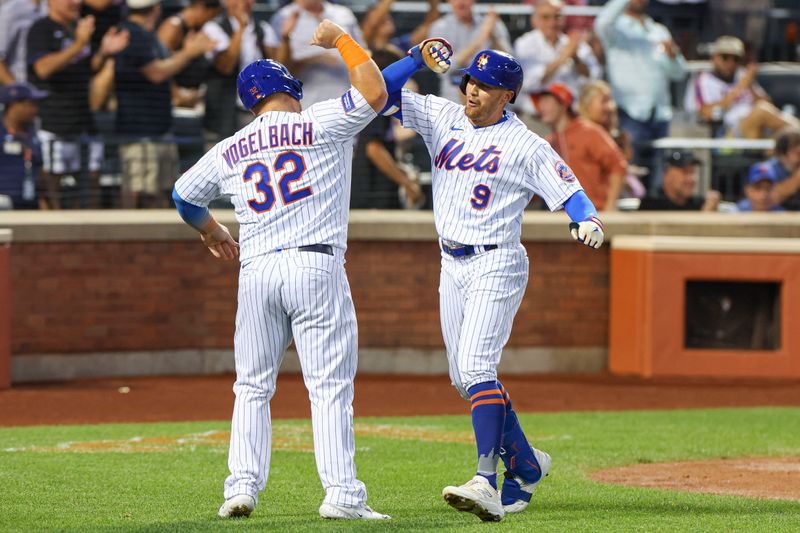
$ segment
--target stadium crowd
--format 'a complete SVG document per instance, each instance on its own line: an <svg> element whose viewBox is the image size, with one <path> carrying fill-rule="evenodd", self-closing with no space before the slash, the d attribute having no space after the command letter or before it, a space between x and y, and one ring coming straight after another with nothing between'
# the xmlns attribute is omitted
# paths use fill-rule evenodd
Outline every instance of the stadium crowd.
<svg viewBox="0 0 800 533"><path fill-rule="evenodd" d="M725 13L741 4L735 0L530 0L531 16L500 16L495 8L477 9L474 0L427 0L427 11L401 20L392 0L377 0L358 18L348 6L321 0L292 0L270 13L248 0L186 0L181 5L159 0L0 0L0 102L3 106L0 161L0 208L24 209L78 207L168 207L174 180L206 149L253 119L239 104L234 82L241 67L260 57L282 61L304 84L303 106L338 96L348 88L347 69L336 53L309 45L314 29L321 19L332 19L372 52L378 66L385 67L427 36L443 36L455 46L452 70L436 79L432 73L409 82L460 103L460 71L480 49L490 48L514 54L523 66L524 86L512 110L549 142L577 174L590 198L601 209L776 211L800 208L800 124L790 104L779 108L759 82L759 51L764 36L739 17L726 25ZM380 116L358 137L351 200L352 208L430 208L424 175L430 161L415 136L393 119ZM656 150L652 143L689 124L713 139L775 139L775 148L757 161L721 144L711 152L711 161L737 162L734 184L719 193L709 165L688 145L676 150ZM598 5L596 16L565 16L568 7ZM785 27L785 42L797 45L797 23ZM781 0L750 0L749 7L765 7ZM708 55L708 63L692 62L702 55ZM109 188L102 177L116 176Z"/></svg>

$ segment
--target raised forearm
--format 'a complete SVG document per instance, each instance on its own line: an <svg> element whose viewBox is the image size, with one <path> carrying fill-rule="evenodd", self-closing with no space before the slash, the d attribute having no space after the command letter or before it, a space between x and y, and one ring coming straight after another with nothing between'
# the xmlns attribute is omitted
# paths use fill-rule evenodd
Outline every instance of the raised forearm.
<svg viewBox="0 0 800 533"><path fill-rule="evenodd" d="M794 195L800 190L800 171L796 172L787 179L775 184L773 188L772 194L776 204L781 204Z"/></svg>
<svg viewBox="0 0 800 533"><path fill-rule="evenodd" d="M142 68L142 73L151 83L158 84L170 79L185 68L191 61L194 56L191 51L184 48L179 51L168 58L160 60L156 60L149 63Z"/></svg>
<svg viewBox="0 0 800 533"><path fill-rule="evenodd" d="M45 80L49 79L52 75L64 69L83 49L86 45L78 42L74 42L69 46L62 50L45 55L34 62L33 69L39 79Z"/></svg>
<svg viewBox="0 0 800 533"><path fill-rule="evenodd" d="M244 28L239 28L231 37L228 48L221 52L214 58L213 63L214 66L221 74L228 75L232 74L238 63L240 58L241 42Z"/></svg>
<svg viewBox="0 0 800 533"><path fill-rule="evenodd" d="M624 178L624 174L617 172L610 174L606 203L603 209L605 211L616 211L616 203L620 196L621 191Z"/></svg>

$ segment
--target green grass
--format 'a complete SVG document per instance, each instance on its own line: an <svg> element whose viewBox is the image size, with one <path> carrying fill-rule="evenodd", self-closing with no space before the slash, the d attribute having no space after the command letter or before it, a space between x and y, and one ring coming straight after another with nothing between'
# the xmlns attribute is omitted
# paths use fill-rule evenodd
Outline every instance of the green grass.
<svg viewBox="0 0 800 533"><path fill-rule="evenodd" d="M399 530L480 531L748 531L800 531L800 503L600 485L587 478L592 470L631 463L752 456L800 455L800 408L775 408L595 413L533 414L521 416L526 431L538 446L553 454L554 470L538 491L530 508L524 514L509 516L498 524L483 524L471 515L453 512L439 496L443 485L464 483L474 473L474 446L463 440L471 430L469 417L370 418L357 421L374 431L359 434L356 441L359 476L368 486L372 506L395 517L388 523L338 523L321 521L316 514L323 495L316 473L313 453L285 449L310 446L310 421L278 421L274 432L282 449L274 450L269 483L251 519L226 521L215 518L226 473L226 443L189 442L167 446L147 438L229 430L229 422L0 428L0 531L249 531L254 530L301 531ZM156 450L134 452L127 448L87 453L57 445L75 441L124 440L141 436L138 446L154 446ZM381 424L429 437L425 439L387 438ZM437 434L456 442L433 442Z"/></svg>

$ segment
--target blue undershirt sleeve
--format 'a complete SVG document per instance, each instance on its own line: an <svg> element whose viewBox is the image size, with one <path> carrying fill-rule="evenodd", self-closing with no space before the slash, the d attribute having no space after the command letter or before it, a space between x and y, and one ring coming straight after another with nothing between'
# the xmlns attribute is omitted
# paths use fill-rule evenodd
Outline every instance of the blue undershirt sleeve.
<svg viewBox="0 0 800 533"><path fill-rule="evenodd" d="M202 233L203 228L210 218L210 213L207 207L201 207L190 203L181 198L176 189L173 187L172 198L181 217L185 222Z"/></svg>
<svg viewBox="0 0 800 533"><path fill-rule="evenodd" d="M595 207L583 190L579 190L572 195L564 204L564 208L567 213L574 222L582 222L587 220L593 216L597 216L597 211Z"/></svg>
<svg viewBox="0 0 800 533"><path fill-rule="evenodd" d="M400 119L401 107L401 90L405 84L421 67L415 59L411 56L406 56L383 69L382 73L386 84L388 96L387 102L385 106L379 114L392 114ZM386 113L393 108L399 109L394 113Z"/></svg>

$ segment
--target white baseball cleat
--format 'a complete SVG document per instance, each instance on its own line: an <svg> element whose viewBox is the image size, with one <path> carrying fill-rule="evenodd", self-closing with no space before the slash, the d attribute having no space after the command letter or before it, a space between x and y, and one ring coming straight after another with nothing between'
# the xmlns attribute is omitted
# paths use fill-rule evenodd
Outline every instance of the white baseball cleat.
<svg viewBox="0 0 800 533"><path fill-rule="evenodd" d="M256 505L255 499L248 495L237 495L225 501L225 502L220 508L218 514L221 518L249 517Z"/></svg>
<svg viewBox="0 0 800 533"><path fill-rule="evenodd" d="M522 478L507 471L505 477L503 488L503 492L514 493L523 492L532 495L540 482L548 475L552 465L552 460L549 454L535 448L531 447L532 450L541 470L541 475L537 481L533 482L525 482ZM517 499L514 503L502 505L506 513L518 513L526 509L530 502L530 495L525 499ZM507 491L506 484L512 489Z"/></svg>
<svg viewBox="0 0 800 533"><path fill-rule="evenodd" d="M473 513L483 521L500 521L505 514L498 491L493 487L485 477L477 475L461 487L449 486L444 488L442 494L447 503L454 508L460 511Z"/></svg>
<svg viewBox="0 0 800 533"><path fill-rule="evenodd" d="M349 507L339 506L327 503L323 503L319 509L320 518L329 519L356 520L390 520L390 516L376 512L366 505L359 507Z"/></svg>

